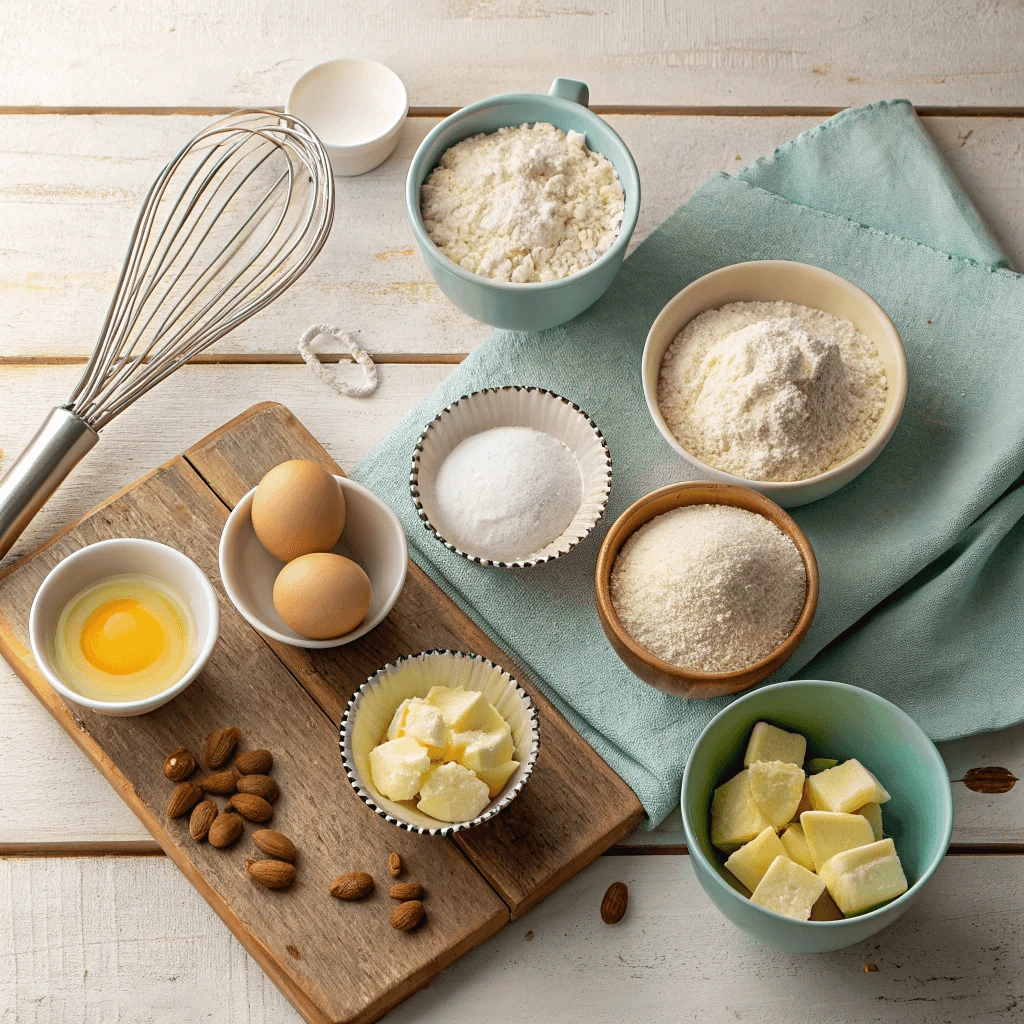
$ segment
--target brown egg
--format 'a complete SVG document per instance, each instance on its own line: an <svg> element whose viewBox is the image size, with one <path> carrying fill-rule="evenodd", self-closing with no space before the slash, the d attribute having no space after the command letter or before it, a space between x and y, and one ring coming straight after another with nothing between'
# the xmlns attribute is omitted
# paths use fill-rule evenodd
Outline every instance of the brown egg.
<svg viewBox="0 0 1024 1024"><path fill-rule="evenodd" d="M356 628L365 618L371 599L371 584L364 570L350 559L331 553L309 553L290 561L280 572L275 582L273 593L274 606L283 621L297 633L310 639L323 640L338 637Z"/></svg>
<svg viewBox="0 0 1024 1024"><path fill-rule="evenodd" d="M260 482L253 497L251 516L254 531L265 548L278 559L286 562L309 553L330 551L340 538L346 522L346 503L343 491L335 478L318 464L304 460L293 460L280 464L268 472Z"/></svg>

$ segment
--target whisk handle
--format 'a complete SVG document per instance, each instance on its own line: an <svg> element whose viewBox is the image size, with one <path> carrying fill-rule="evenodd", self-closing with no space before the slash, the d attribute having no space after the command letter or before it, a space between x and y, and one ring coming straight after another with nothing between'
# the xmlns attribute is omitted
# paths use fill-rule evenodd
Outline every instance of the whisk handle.
<svg viewBox="0 0 1024 1024"><path fill-rule="evenodd" d="M6 555L30 521L79 461L98 441L99 435L86 422L69 410L55 407L50 413L30 443L0 481L0 558Z"/></svg>

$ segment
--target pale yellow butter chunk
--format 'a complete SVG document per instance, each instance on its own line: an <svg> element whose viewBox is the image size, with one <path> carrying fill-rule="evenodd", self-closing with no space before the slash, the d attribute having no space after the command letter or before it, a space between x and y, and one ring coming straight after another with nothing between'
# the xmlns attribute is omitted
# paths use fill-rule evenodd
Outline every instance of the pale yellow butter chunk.
<svg viewBox="0 0 1024 1024"><path fill-rule="evenodd" d="M806 837L800 824L789 824L779 839L789 858L809 870L814 871L815 865L807 841Z"/></svg>
<svg viewBox="0 0 1024 1024"><path fill-rule="evenodd" d="M748 768L751 797L774 827L780 828L793 819L801 800L805 778L803 770L793 764L780 761L756 761Z"/></svg>
<svg viewBox="0 0 1024 1024"><path fill-rule="evenodd" d="M383 796L396 801L411 800L419 791L425 775L430 768L430 758L426 748L410 737L403 737L387 741L372 749L369 756L371 777L374 785Z"/></svg>
<svg viewBox="0 0 1024 1024"><path fill-rule="evenodd" d="M844 763L811 776L807 779L810 801L813 809L837 812L852 813L869 802L883 803L891 798L870 772L856 759L850 759Z"/></svg>
<svg viewBox="0 0 1024 1024"><path fill-rule="evenodd" d="M449 763L432 768L422 785L418 807L421 812L443 821L450 822L467 821L479 815L490 801L488 786L471 771L456 763Z"/></svg>
<svg viewBox="0 0 1024 1024"><path fill-rule="evenodd" d="M514 753L514 746L510 731L506 730L489 732L474 730L463 732L448 732L443 758L447 761L455 761L474 771L491 771L511 760Z"/></svg>
<svg viewBox="0 0 1024 1024"><path fill-rule="evenodd" d="M820 874L836 904L848 916L863 912L895 898L908 890L908 884L893 842L892 838L879 841L837 854L820 867Z"/></svg>
<svg viewBox="0 0 1024 1024"><path fill-rule="evenodd" d="M717 788L713 796L711 812L711 840L713 845L727 854L751 840L772 824L752 799L749 784L749 770L745 769Z"/></svg>
<svg viewBox="0 0 1024 1024"><path fill-rule="evenodd" d="M809 920L812 908L825 889L825 882L812 872L784 856L780 856L775 859L754 891L751 901L765 908L799 920Z"/></svg>
<svg viewBox="0 0 1024 1024"><path fill-rule="evenodd" d="M519 766L519 761L510 760L489 771L483 769L476 771L477 776L488 785L489 794L492 799L499 795L512 775Z"/></svg>
<svg viewBox="0 0 1024 1024"><path fill-rule="evenodd" d="M883 839L883 833L881 809L880 804L872 802L865 805L856 812L866 818L871 824L875 840L877 841Z"/></svg>
<svg viewBox="0 0 1024 1024"><path fill-rule="evenodd" d="M490 719L489 711L495 711L480 691L468 691L460 687L433 686L427 694L426 701L439 709L446 726L453 731L486 730Z"/></svg>
<svg viewBox="0 0 1024 1024"><path fill-rule="evenodd" d="M796 733L791 733L763 721L754 725L744 757L744 766L749 767L757 761L779 761L800 766L804 763L807 743L805 737Z"/></svg>
<svg viewBox="0 0 1024 1024"><path fill-rule="evenodd" d="M818 872L824 863L840 852L870 844L875 841L871 824L865 817L855 814L811 810L801 814L800 821L815 868Z"/></svg>
<svg viewBox="0 0 1024 1024"><path fill-rule="evenodd" d="M430 759L440 759L444 751L446 741L447 731L440 709L420 698L413 698L403 702L395 712L387 734L389 740L409 736L427 748Z"/></svg>
<svg viewBox="0 0 1024 1024"><path fill-rule="evenodd" d="M767 827L755 838L731 854L725 862L725 867L744 885L753 892L777 856L786 856L786 852L773 827Z"/></svg>

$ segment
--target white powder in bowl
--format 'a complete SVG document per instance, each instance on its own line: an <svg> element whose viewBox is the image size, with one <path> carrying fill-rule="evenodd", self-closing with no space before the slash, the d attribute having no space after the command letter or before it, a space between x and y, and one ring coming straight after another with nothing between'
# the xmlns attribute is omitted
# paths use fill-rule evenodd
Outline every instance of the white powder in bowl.
<svg viewBox="0 0 1024 1024"><path fill-rule="evenodd" d="M722 672L743 669L769 655L790 635L800 615L807 595L806 573L800 553L790 538L766 518L744 509L717 505L693 505L670 510L641 527L622 545L610 577L610 592L615 612L627 632L644 648L671 665L704 672Z"/></svg>
<svg viewBox="0 0 1024 1024"><path fill-rule="evenodd" d="M544 432L525 427L499 427L480 432L462 441L447 455L438 472L434 488L437 507L435 527L444 538L464 552L496 561L512 561L530 557L562 534L581 506L583 485L580 470L572 452L563 442Z"/></svg>

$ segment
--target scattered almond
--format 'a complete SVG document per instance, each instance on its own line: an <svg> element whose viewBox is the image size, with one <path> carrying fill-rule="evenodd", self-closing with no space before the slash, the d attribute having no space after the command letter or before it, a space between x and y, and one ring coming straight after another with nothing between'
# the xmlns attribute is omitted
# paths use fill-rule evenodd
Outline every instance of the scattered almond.
<svg viewBox="0 0 1024 1024"><path fill-rule="evenodd" d="M392 852L388 858L388 870L391 877L395 878L400 877L404 869L404 865L401 856L396 852Z"/></svg>
<svg viewBox="0 0 1024 1024"><path fill-rule="evenodd" d="M263 774L243 774L237 781L237 792L254 795L264 798L269 803L275 802L280 794L279 786L273 778Z"/></svg>
<svg viewBox="0 0 1024 1024"><path fill-rule="evenodd" d="M296 868L292 864L277 860L255 860L250 858L245 860L245 867L247 871L254 879L267 888L274 889L282 889L291 885L296 879Z"/></svg>
<svg viewBox="0 0 1024 1024"><path fill-rule="evenodd" d="M217 805L214 801L206 799L196 805L191 814L189 828L191 838L196 842L200 842L206 838L211 826L218 815Z"/></svg>
<svg viewBox="0 0 1024 1024"><path fill-rule="evenodd" d="M273 757L270 751L265 749L259 749L239 754L235 760L235 766L242 775L250 775L255 774L266 775L270 770L273 763Z"/></svg>
<svg viewBox="0 0 1024 1024"><path fill-rule="evenodd" d="M208 837L211 846L221 849L231 846L240 838L244 830L244 824L241 818L236 814L226 811L219 814L209 828Z"/></svg>
<svg viewBox="0 0 1024 1024"><path fill-rule="evenodd" d="M235 793L228 802L228 808L236 811L248 820L260 823L270 820L273 814L273 808L267 800L257 795L245 793Z"/></svg>
<svg viewBox="0 0 1024 1024"><path fill-rule="evenodd" d="M422 899L424 892L423 886L417 882L405 882L392 884L389 891L389 896L394 899L405 901L406 900L417 900Z"/></svg>
<svg viewBox="0 0 1024 1024"><path fill-rule="evenodd" d="M329 888L330 894L338 899L349 900L361 899L370 894L374 888L374 882L372 877L364 872L353 871L339 876L332 881Z"/></svg>
<svg viewBox="0 0 1024 1024"><path fill-rule="evenodd" d="M199 784L205 792L218 795L229 795L236 792L239 777L233 770L225 770L207 776L199 780Z"/></svg>
<svg viewBox="0 0 1024 1024"><path fill-rule="evenodd" d="M617 882L609 886L602 901L600 911L602 919L606 924L614 924L620 922L626 911L628 903L628 888L623 882Z"/></svg>
<svg viewBox="0 0 1024 1024"><path fill-rule="evenodd" d="M275 859L288 862L294 862L297 856L297 851L291 840L281 833L270 829L256 830L252 835L253 841L257 847L269 856Z"/></svg>
<svg viewBox="0 0 1024 1024"><path fill-rule="evenodd" d="M390 916L390 923L393 928L404 931L409 931L418 926L425 916L425 909L423 903L418 900L411 900L399 904L392 912Z"/></svg>
<svg viewBox="0 0 1024 1024"><path fill-rule="evenodd" d="M182 747L169 754L165 760L163 768L164 775L171 781L178 782L185 780L194 772L197 765L193 756L186 748Z"/></svg>
<svg viewBox="0 0 1024 1024"><path fill-rule="evenodd" d="M186 781L178 784L172 792L167 805L167 816L172 819L181 817L190 812L203 798L203 790L194 783Z"/></svg>
<svg viewBox="0 0 1024 1024"><path fill-rule="evenodd" d="M213 731L207 739L205 751L205 763L209 769L221 769L229 760L240 738L240 731L237 727L231 726Z"/></svg>

